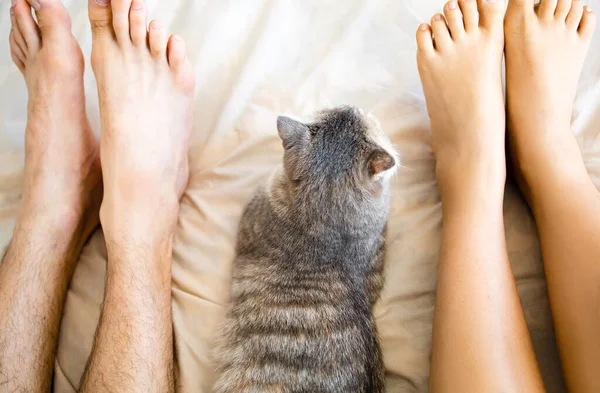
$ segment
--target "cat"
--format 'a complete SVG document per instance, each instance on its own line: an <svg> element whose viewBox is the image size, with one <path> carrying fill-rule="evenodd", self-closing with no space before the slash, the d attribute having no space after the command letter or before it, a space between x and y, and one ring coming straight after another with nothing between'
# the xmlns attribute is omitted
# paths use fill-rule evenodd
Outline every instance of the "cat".
<svg viewBox="0 0 600 393"><path fill-rule="evenodd" d="M398 156L375 118L349 106L321 111L314 122L307 125L284 116L277 119L277 127L284 149L283 164L258 191L245 210L239 229L230 303L220 341L215 350L217 380L213 388L213 393L384 393L384 368L372 307L378 299L383 285L386 228L389 211L389 182L398 167Z"/></svg>

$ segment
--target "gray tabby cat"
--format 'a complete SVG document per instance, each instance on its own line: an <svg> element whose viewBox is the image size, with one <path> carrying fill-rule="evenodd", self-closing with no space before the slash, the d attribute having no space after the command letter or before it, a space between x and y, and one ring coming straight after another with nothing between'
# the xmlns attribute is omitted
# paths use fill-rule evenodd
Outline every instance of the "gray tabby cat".
<svg viewBox="0 0 600 393"><path fill-rule="evenodd" d="M241 221L234 267L230 305L219 345L215 352L218 378L213 391L217 393L378 393L384 391L384 370L372 306L378 300L383 283L383 263L385 251L385 233L389 209L389 180L397 166L396 153L375 119L349 106L321 112L314 123L304 124L285 117L278 118L277 126L285 151L283 165L256 194L246 209Z"/></svg>

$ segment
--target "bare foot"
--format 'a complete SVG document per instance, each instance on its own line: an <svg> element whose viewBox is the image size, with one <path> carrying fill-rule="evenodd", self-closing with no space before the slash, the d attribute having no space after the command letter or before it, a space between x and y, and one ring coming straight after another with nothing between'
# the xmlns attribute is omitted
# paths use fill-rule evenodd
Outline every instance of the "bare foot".
<svg viewBox="0 0 600 393"><path fill-rule="evenodd" d="M542 183L560 173L570 177L577 175L587 176L583 167L581 154L575 139L570 130L571 117L577 84L595 27L596 19L590 8L584 5L581 0L542 0L540 4L534 7L534 0L510 0L505 25L506 47L508 124L511 155L516 165L518 179L522 189L531 203L531 189L541 189Z"/></svg>
<svg viewBox="0 0 600 393"><path fill-rule="evenodd" d="M37 12L38 24L34 20L30 6L25 0L13 0L11 11L12 29L10 35L11 57L24 76L28 91L28 117L25 138L26 158L23 203L28 208L42 209L44 214L51 214L64 223L80 220L81 216L88 208L92 200L91 196L101 179L98 144L86 117L83 81L84 63L81 51L71 32L71 22L67 12L59 0L42 0L42 6Z"/></svg>
<svg viewBox="0 0 600 393"><path fill-rule="evenodd" d="M161 227L161 222L168 226L175 223L179 199L187 183L188 177L187 148L192 125L192 110L195 79L191 63L186 56L185 45L181 37L174 35L168 38L164 26L158 21L153 21L147 29L147 10L142 0L115 0L111 1L89 0L89 13L93 34L92 66L97 80L102 124L101 143L101 154L105 188L101 217L104 227L110 227L117 217L144 226ZM153 213L144 215L132 211L131 205L149 209Z"/></svg>
<svg viewBox="0 0 600 393"><path fill-rule="evenodd" d="M419 71L423 85L432 127L432 143L437 162L437 175L443 199L456 188L468 188L472 180L488 182L490 187L472 186L479 190L484 189L501 198L506 175L504 142L505 138L505 113L501 77L502 60L504 45L503 23L504 5L503 0L464 0L448 2L444 8L444 14L435 14L430 25L422 24L417 33Z"/></svg>

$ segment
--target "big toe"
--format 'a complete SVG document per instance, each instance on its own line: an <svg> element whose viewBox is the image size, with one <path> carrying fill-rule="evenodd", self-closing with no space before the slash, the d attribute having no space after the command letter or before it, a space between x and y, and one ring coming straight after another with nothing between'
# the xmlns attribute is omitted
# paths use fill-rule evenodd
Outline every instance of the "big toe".
<svg viewBox="0 0 600 393"><path fill-rule="evenodd" d="M71 34L71 20L67 11L60 0L43 0L40 2L30 0L30 2L36 11L37 23L43 38L48 35L63 34Z"/></svg>
<svg viewBox="0 0 600 393"><path fill-rule="evenodd" d="M11 19L13 23L13 30L15 38L20 44L21 49L26 53L33 53L39 48L40 40L39 30L35 21L32 15L30 5L23 0L14 2L11 12Z"/></svg>
<svg viewBox="0 0 600 393"><path fill-rule="evenodd" d="M480 16L480 24L483 28L490 29L503 29L503 24L505 8L505 0L478 0L478 5Z"/></svg>
<svg viewBox="0 0 600 393"><path fill-rule="evenodd" d="M88 14L92 30L92 34L94 38L107 34L112 37L113 33L112 24L112 12L110 4L110 0L88 0Z"/></svg>
<svg viewBox="0 0 600 393"><path fill-rule="evenodd" d="M509 0L507 9L507 13L515 15L520 14L520 15L534 13L534 8L535 0Z"/></svg>

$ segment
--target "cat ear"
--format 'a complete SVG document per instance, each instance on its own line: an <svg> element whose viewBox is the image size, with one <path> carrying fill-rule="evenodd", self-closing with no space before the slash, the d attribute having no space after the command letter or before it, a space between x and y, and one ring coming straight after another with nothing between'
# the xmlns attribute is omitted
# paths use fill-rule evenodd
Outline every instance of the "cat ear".
<svg viewBox="0 0 600 393"><path fill-rule="evenodd" d="M391 169L396 165L396 161L393 156L383 149L378 148L370 154L368 161L368 168L369 176L373 179L377 178L381 174Z"/></svg>
<svg viewBox="0 0 600 393"><path fill-rule="evenodd" d="M277 127L279 135L283 142L284 148L285 149L304 143L308 141L310 132L308 126L302 123L285 116L280 116L277 120Z"/></svg>

